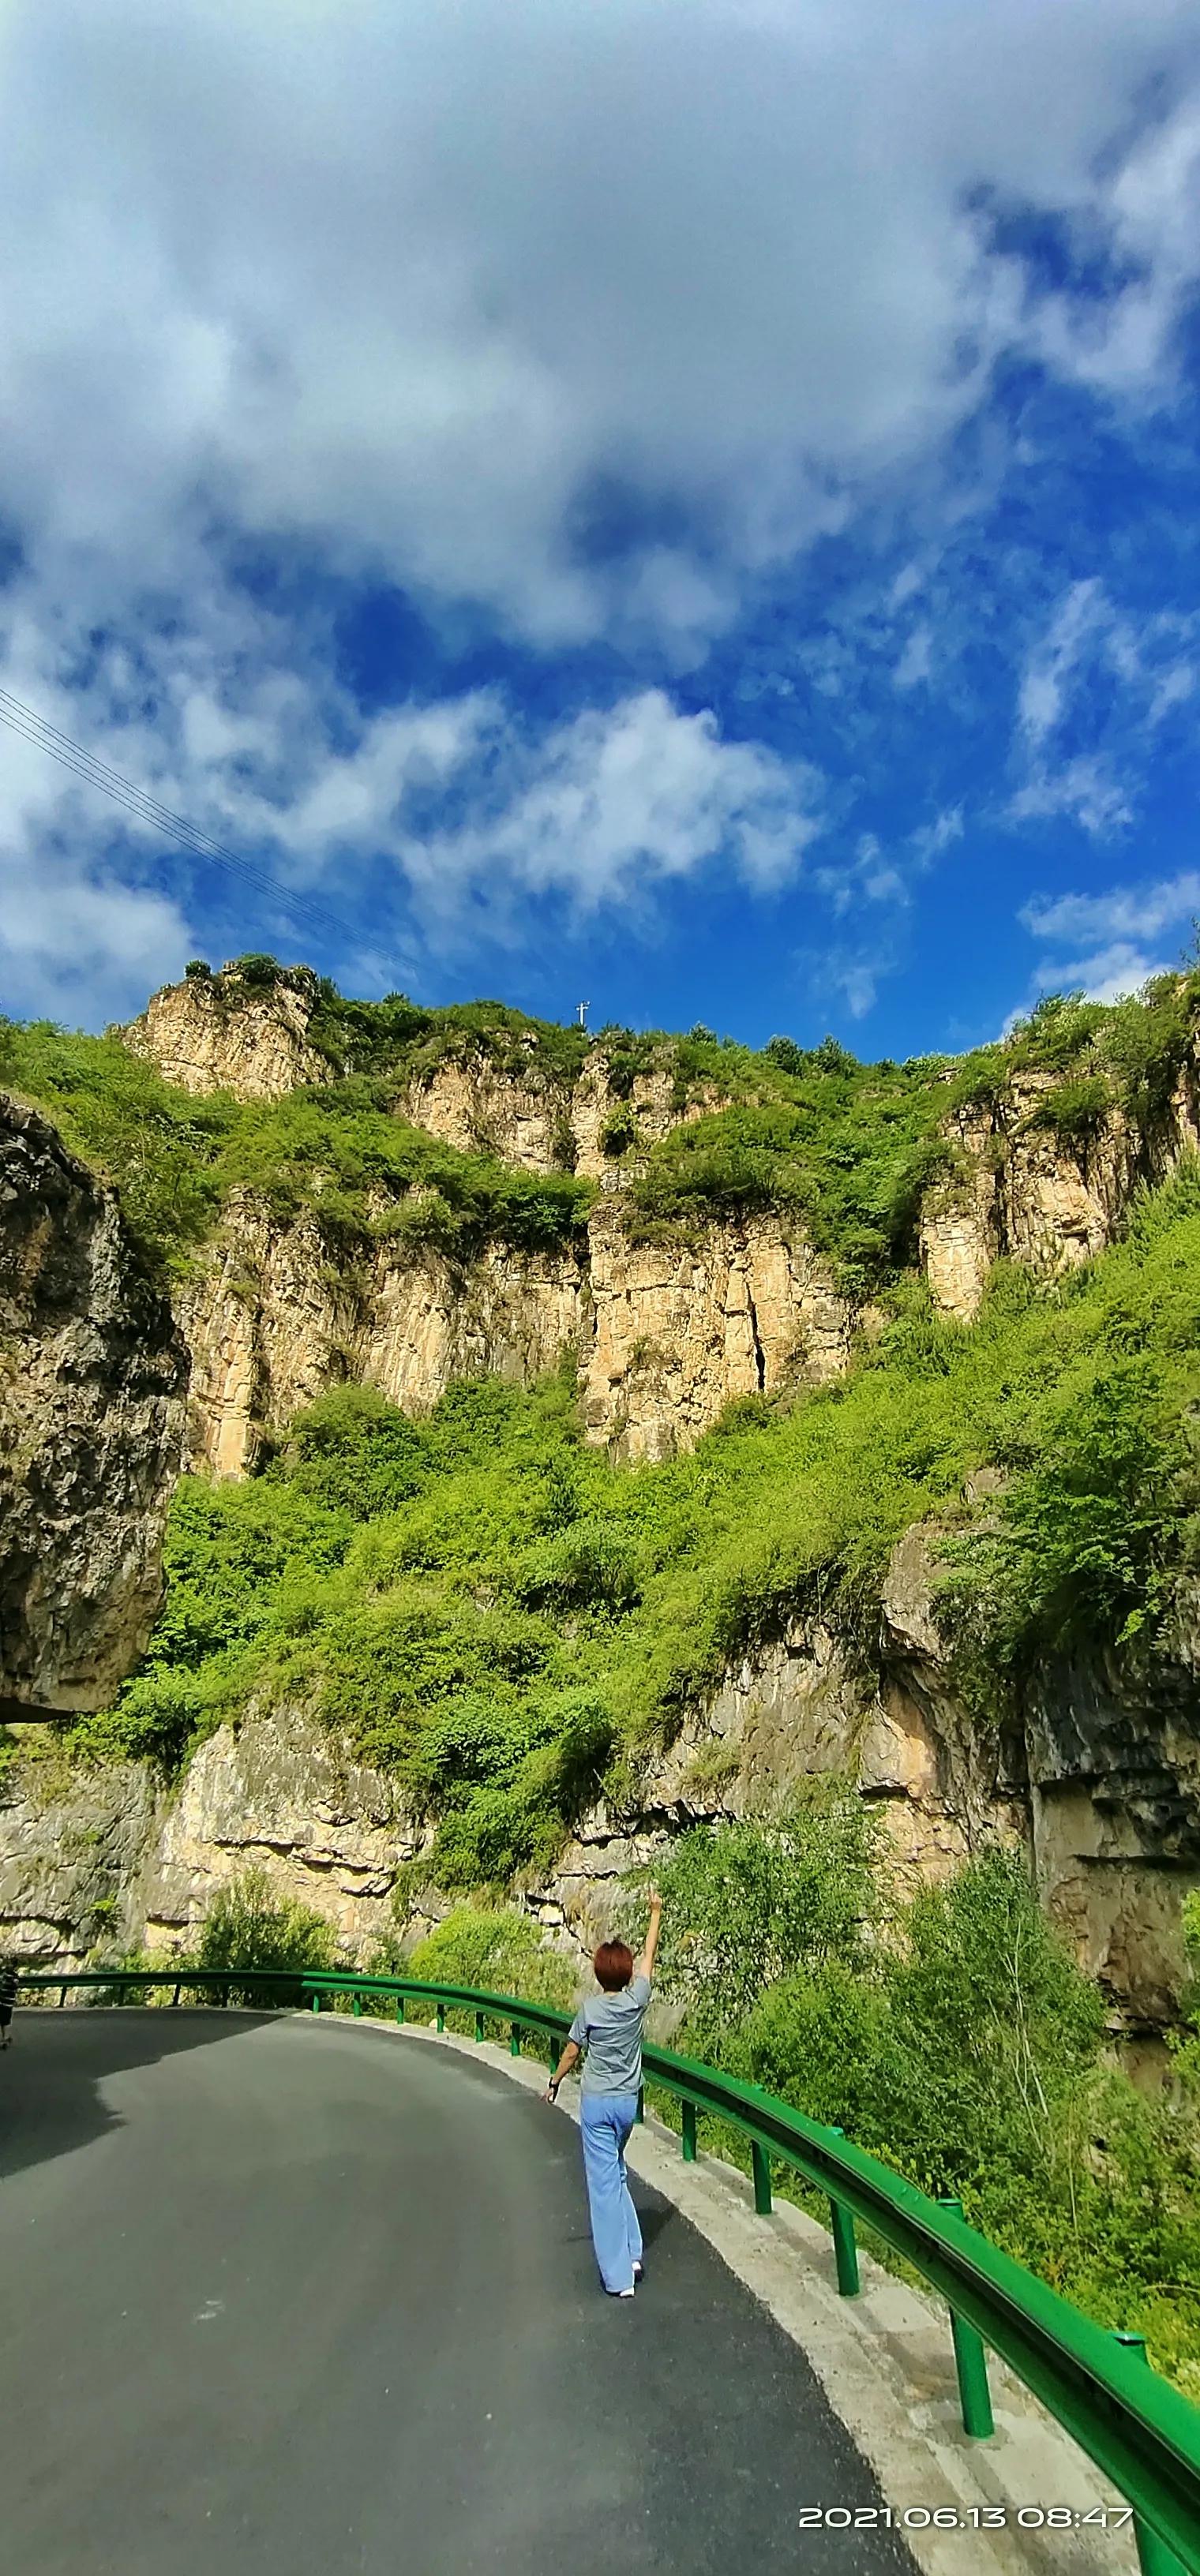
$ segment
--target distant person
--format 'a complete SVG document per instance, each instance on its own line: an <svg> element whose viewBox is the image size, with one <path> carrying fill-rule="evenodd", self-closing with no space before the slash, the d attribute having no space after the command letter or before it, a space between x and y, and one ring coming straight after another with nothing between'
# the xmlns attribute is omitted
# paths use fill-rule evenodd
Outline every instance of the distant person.
<svg viewBox="0 0 1200 2576"><path fill-rule="evenodd" d="M621 1941L605 1941L594 1953L593 1968L601 1993L581 2003L545 2097L552 2104L564 2077L582 2056L580 2125L593 2243L604 2288L611 2295L631 2299L642 2272L642 2236L626 2178L624 2151L637 2113L642 2077L641 2043L661 1922L662 1896L652 1891L646 1944L636 1965L630 1948Z"/></svg>
<svg viewBox="0 0 1200 2576"><path fill-rule="evenodd" d="M18 1983L17 1967L15 1957L10 1954L0 1958L0 2049L10 2047L12 2038L12 2026Z"/></svg>

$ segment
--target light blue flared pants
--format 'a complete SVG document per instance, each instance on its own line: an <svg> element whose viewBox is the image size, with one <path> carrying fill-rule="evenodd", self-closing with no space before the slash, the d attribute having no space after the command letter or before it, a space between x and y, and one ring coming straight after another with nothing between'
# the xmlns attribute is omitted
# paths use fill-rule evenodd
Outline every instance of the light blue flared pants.
<svg viewBox="0 0 1200 2576"><path fill-rule="evenodd" d="M605 2290L616 2293L633 2287L633 2265L642 2259L642 2237L626 2176L624 2150L637 2112L637 2094L582 2094L580 2106L580 2126L594 2248Z"/></svg>

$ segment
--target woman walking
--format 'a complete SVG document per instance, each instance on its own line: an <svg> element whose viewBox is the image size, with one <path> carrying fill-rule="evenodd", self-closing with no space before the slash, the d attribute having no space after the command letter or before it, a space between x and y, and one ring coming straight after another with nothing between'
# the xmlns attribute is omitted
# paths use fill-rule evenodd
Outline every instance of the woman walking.
<svg viewBox="0 0 1200 2576"><path fill-rule="evenodd" d="M651 1896L649 1924L644 1949L637 1963L625 1942L607 1941L596 1950L592 1963L601 1992L580 2004L545 2098L553 2104L563 2079L582 2056L580 2123L593 2243L604 2289L611 2295L632 2299L635 2282L641 2275L642 2236L626 2178L624 2150L636 2117L641 2083L641 2041L659 1935L662 1901L656 1889Z"/></svg>

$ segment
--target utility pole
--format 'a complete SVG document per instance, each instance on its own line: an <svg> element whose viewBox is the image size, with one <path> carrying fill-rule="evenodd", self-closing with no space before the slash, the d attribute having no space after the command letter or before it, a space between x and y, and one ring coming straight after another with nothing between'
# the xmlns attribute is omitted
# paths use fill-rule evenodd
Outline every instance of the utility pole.
<svg viewBox="0 0 1200 2576"><path fill-rule="evenodd" d="M578 1023L581 1029L586 1029L587 1023L587 1013L590 1007L590 1002L582 1001L577 1005Z"/></svg>

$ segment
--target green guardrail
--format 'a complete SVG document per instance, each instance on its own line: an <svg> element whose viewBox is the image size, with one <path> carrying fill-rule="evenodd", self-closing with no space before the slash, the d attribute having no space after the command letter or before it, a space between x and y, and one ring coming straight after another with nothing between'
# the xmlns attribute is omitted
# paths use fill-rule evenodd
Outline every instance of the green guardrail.
<svg viewBox="0 0 1200 2576"><path fill-rule="evenodd" d="M643 2050L644 2075L682 2105L681 2148L685 2162L696 2159L699 2115L710 2113L749 2141L756 2210L765 2216L772 2206L772 2162L792 2168L829 2200L838 2290L848 2297L859 2292L856 2223L862 2223L914 2268L948 2305L964 2429L977 2439L993 2433L985 2348L1001 2356L1129 2502L1144 2576L1200 2576L1200 2410L1150 2368L1143 2337L1105 2331L966 2223L958 2201L936 2202L832 2128L810 2120L764 2090L648 2043ZM29 1973L21 1988L58 1989L60 2006L74 1987L124 1994L168 1987L175 2005L183 1994L305 2002L313 2012L345 1996L359 2015L365 1999L389 1998L401 2024L409 2001L431 2006L440 2032L451 2009L471 2015L477 2042L497 2023L507 2029L512 2055L539 2041L553 2064L572 2018L552 2006L466 1987L333 1971L114 1970ZM1029 2507L1025 2519L1047 2523L1049 2508Z"/></svg>

